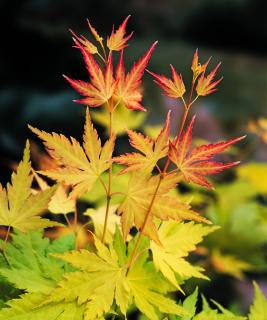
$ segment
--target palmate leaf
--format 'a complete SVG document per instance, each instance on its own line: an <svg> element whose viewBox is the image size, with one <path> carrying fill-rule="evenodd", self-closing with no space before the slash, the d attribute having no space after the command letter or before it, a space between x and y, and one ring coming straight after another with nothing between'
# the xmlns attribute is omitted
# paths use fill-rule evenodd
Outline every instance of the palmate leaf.
<svg viewBox="0 0 267 320"><path fill-rule="evenodd" d="M204 226L201 224L195 224L192 222L184 223L182 222L178 223L174 221L166 221L161 224L158 232L160 241L162 245L160 246L153 242L150 245L153 256L153 260L157 269L160 270L163 274L176 288L181 289L177 280L176 275L183 279L187 279L193 277L206 279L208 278L201 273L202 269L193 266L184 259L190 252L196 249L196 245L203 240L203 237L219 228L215 226Z"/></svg>
<svg viewBox="0 0 267 320"><path fill-rule="evenodd" d="M5 252L5 256L9 263L9 265L5 267L1 266L0 270L0 274L6 278L10 283L14 284L17 288L25 290L31 293L48 293L55 287L57 282L62 278L64 271L69 269L65 263L49 256L50 253L64 253L62 252L73 250L75 246L75 241L74 234L69 235L59 238L50 244L49 238L43 238L42 231L36 231L25 234L22 233L12 234L12 243L8 243Z"/></svg>
<svg viewBox="0 0 267 320"><path fill-rule="evenodd" d="M179 75L172 65L170 65L172 73L172 79L169 79L163 75L159 75L150 71L147 70L156 80L153 81L156 83L162 88L166 95L172 98L178 98L183 96L186 90L183 82L181 74Z"/></svg>
<svg viewBox="0 0 267 320"><path fill-rule="evenodd" d="M109 54L108 60L106 66L104 74L100 67L91 54L85 51L84 47L74 38L75 45L81 50L87 69L89 73L91 82L86 82L79 80L74 80L64 75L63 75L65 79L69 82L71 86L85 98L79 100L75 100L75 102L89 106L94 107L98 107L107 103L112 96L114 92L116 84L113 76L113 72L112 53Z"/></svg>
<svg viewBox="0 0 267 320"><path fill-rule="evenodd" d="M216 155L224 151L232 145L246 137L244 136L224 142L220 142L212 144L202 145L191 150L192 134L193 127L195 119L195 115L191 121L181 138L177 137L175 138L174 142L170 144L170 149L169 156L170 160L174 163L181 172L187 182L193 182L200 185L204 186L208 188L212 188L212 185L204 176L217 173L238 164L240 162L231 162L226 164L213 160L214 155Z"/></svg>
<svg viewBox="0 0 267 320"><path fill-rule="evenodd" d="M120 51L129 45L127 43L132 36L133 34L133 32L132 32L127 36L125 38L126 29L125 31L127 23L130 17L130 15L126 17L126 18L116 31L114 31L114 25L113 28L112 33L110 37L107 40L107 47L112 51Z"/></svg>
<svg viewBox="0 0 267 320"><path fill-rule="evenodd" d="M215 81L213 81L216 75L216 73L221 63L218 63L215 68L205 77L205 69L204 71L201 75L199 79L196 87L196 91L199 97L200 96L205 96L214 92L218 90L217 89L216 86L222 81L223 77L222 77Z"/></svg>
<svg viewBox="0 0 267 320"><path fill-rule="evenodd" d="M56 214L67 214L71 212L74 212L75 208L75 200L69 196L66 189L63 185L59 184L58 183L57 189L55 193L52 197L49 204L48 209L51 213ZM45 180L36 172L34 170L34 178L38 185L41 190L46 190L50 187L49 186ZM53 161L52 158L51 161Z"/></svg>
<svg viewBox="0 0 267 320"><path fill-rule="evenodd" d="M246 317L240 316L234 314L228 310L224 308L218 303L214 301L212 302L218 307L219 311L216 309L212 309L206 301L205 299L205 308L204 305L204 301L203 304L203 311L199 313L194 317L193 316L192 320L244 320L248 319ZM219 312L220 310L221 312L221 313Z"/></svg>
<svg viewBox="0 0 267 320"><path fill-rule="evenodd" d="M256 282L254 282L254 291L255 291L253 304L251 305L248 319L251 320L263 320L267 318L267 299L262 292Z"/></svg>
<svg viewBox="0 0 267 320"><path fill-rule="evenodd" d="M121 52L119 61L116 70L116 86L114 94L114 97L117 102L119 102L129 109L136 110L147 111L141 103L142 98L141 81L144 71L147 66L157 42L155 42L141 58L135 63L130 71L126 74L124 65L123 56L123 49Z"/></svg>
<svg viewBox="0 0 267 320"><path fill-rule="evenodd" d="M101 147L101 142L95 129L94 130L87 108L83 140L84 140L83 147L80 145L78 141L71 137L70 140L64 136L54 133L50 134L39 130L30 126L30 129L42 139L49 153L57 162L60 167L58 169L54 170L41 171L40 173L60 182L73 187L71 194L72 197L78 197L91 190L101 174L108 169L111 159L114 146L114 136L105 143L103 147Z"/></svg>
<svg viewBox="0 0 267 320"><path fill-rule="evenodd" d="M102 236L104 227L105 218L106 210L106 206L102 206L96 209L91 208L87 209L84 213L85 216L89 216L92 220L94 228L94 233L99 239ZM109 217L107 223L107 227L105 239L105 243L112 243L115 231L116 225L119 225L120 219L116 212L118 205L111 205L110 208L109 213Z"/></svg>
<svg viewBox="0 0 267 320"><path fill-rule="evenodd" d="M114 244L114 248L111 244L108 249L95 237L95 242L97 253L93 253L87 250L75 251L55 256L71 264L81 271L78 271L66 274L63 280L59 283L59 287L52 291L43 304L58 303L62 301L69 302L77 300L78 304L85 306L84 320L92 320L103 316L109 312L114 300L122 312L125 316L130 303L134 300L137 307L151 319L159 319L157 312L169 313L180 315L185 313L182 307L178 305L172 300L164 296L162 292L158 291L155 281L158 276L157 272L149 267L142 259L131 268L130 272L126 276L126 249L120 236L119 237L117 228Z"/></svg>
<svg viewBox="0 0 267 320"><path fill-rule="evenodd" d="M12 227L24 232L35 229L56 226L61 224L39 217L43 212L47 210L51 198L54 194L56 190L56 186L40 192L36 194L32 194L31 186L33 178L31 173L30 150L29 142L27 141L24 153L23 160L18 164L17 172L12 174L11 180L11 184L8 184L6 190L0 185L0 225Z"/></svg>
<svg viewBox="0 0 267 320"><path fill-rule="evenodd" d="M75 44L81 51L88 71L90 76L90 82L87 82L79 80L74 80L64 75L65 78L75 90L79 92L84 98L79 100L75 100L75 102L87 105L93 107L98 107L102 105L110 104L113 99L116 105L120 103L128 109L145 111L146 110L141 104L142 97L141 86L141 81L144 71L148 64L150 58L157 42L155 42L143 56L135 63L130 71L126 75L123 59L123 48L127 47L127 42L130 38L132 34L126 37L125 37L125 28L129 17L127 17L123 23L115 33L113 32L108 40L108 44L110 51L106 64L106 67L104 73L92 54L97 52L96 50L87 39L78 37L74 34L74 39ZM121 51L120 59L116 69L115 79L113 76L112 51ZM89 24L90 29L95 37L100 43L103 49L103 40Z"/></svg>
<svg viewBox="0 0 267 320"><path fill-rule="evenodd" d="M128 132L130 145L142 153L130 153L123 155L114 158L114 161L120 164L127 165L127 167L121 173L132 171L141 171L144 173L151 173L154 168L159 160L167 155L169 146L170 128L170 112L169 112L164 126L160 133L154 141L148 137L128 129Z"/></svg>
<svg viewBox="0 0 267 320"><path fill-rule="evenodd" d="M38 293L23 294L20 299L13 299L7 303L8 307L9 308L5 308L0 311L0 320L34 320L38 319L43 320L83 320L83 316L84 310L83 306L78 306L76 302L64 302L57 304L51 304L37 309L36 307L43 302L45 295Z"/></svg>
<svg viewBox="0 0 267 320"><path fill-rule="evenodd" d="M129 181L125 197L118 209L118 213L122 215L121 219L123 235L125 240L130 230L134 224L139 230L142 226L146 215L152 200L155 189L161 176L156 176L148 177L140 173L133 173ZM192 210L190 208L190 204L182 202L176 197L168 195L168 192L176 187L176 185L180 180L180 176L176 173L167 175L163 178L154 201L149 218L143 231L143 234L147 236L151 239L160 244L156 225L153 221L153 217L156 217L162 220L166 220L171 219L180 221L181 220L192 220L209 223L207 222L209 221L202 217Z"/></svg>

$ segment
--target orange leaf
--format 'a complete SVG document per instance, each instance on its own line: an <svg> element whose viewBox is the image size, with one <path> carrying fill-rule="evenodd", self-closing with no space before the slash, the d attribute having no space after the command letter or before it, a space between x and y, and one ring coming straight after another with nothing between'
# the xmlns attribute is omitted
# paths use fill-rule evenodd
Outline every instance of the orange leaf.
<svg viewBox="0 0 267 320"><path fill-rule="evenodd" d="M88 40L83 36L80 37L78 36L70 29L70 31L74 38L75 39L81 44L86 52L87 53L91 54L95 54L99 52L98 51L97 47ZM76 48L78 48L77 45Z"/></svg>
<svg viewBox="0 0 267 320"><path fill-rule="evenodd" d="M103 43L102 45L103 42L103 39L98 33L95 28L91 25L88 19L87 18L87 22L90 30L92 34L95 39L95 40L101 44L102 47Z"/></svg>
<svg viewBox="0 0 267 320"><path fill-rule="evenodd" d="M158 161L160 159L164 157L168 154L169 143L170 129L170 112L169 112L164 126L155 141L147 137L140 133L130 130L128 130L129 140L130 144L136 149L142 153L127 153L118 157L114 157L115 162L128 166L121 173L125 173L131 171L142 171L146 174L152 172Z"/></svg>
<svg viewBox="0 0 267 320"><path fill-rule="evenodd" d="M216 86L222 81L223 77L222 77L216 81L213 82L214 79L216 75L216 73L221 63L219 63L210 73L210 74L205 77L204 72L199 79L196 88L197 94L200 96L205 96L214 92L217 91L217 90Z"/></svg>
<svg viewBox="0 0 267 320"><path fill-rule="evenodd" d="M91 54L85 51L78 41L74 39L75 42L81 51L89 73L91 82L86 82L79 80L74 80L66 76L64 76L66 80L70 83L73 88L78 91L82 95L86 98L79 100L75 100L75 102L87 105L93 107L97 107L107 103L112 96L115 89L116 83L113 77L112 53L109 55L104 75L99 66Z"/></svg>
<svg viewBox="0 0 267 320"><path fill-rule="evenodd" d="M170 65L172 73L172 79L169 79L163 75L159 75L148 70L147 71L157 80L153 80L162 88L166 95L172 98L178 98L183 96L186 90L183 82L181 74L179 75L172 65Z"/></svg>
<svg viewBox="0 0 267 320"><path fill-rule="evenodd" d="M129 109L145 111L147 110L141 105L142 95L140 85L141 87L141 81L144 71L148 64L150 58L155 47L157 43L156 41L145 54L139 59L137 63L135 63L130 72L126 76L123 60L123 50L121 53L119 62L117 67L116 74L117 85L115 91L115 95L116 99L125 105Z"/></svg>
<svg viewBox="0 0 267 320"><path fill-rule="evenodd" d="M108 48L112 51L120 51L124 49L124 48L128 46L127 41L132 37L133 33L134 32L130 33L126 38L125 36L126 30L126 26L128 21L130 17L130 14L123 22L117 30L118 31L114 32L114 25L113 28L112 33L110 37L107 40L107 44Z"/></svg>
<svg viewBox="0 0 267 320"><path fill-rule="evenodd" d="M245 138L245 136L230 140L225 142L221 142L212 144L204 145L197 147L190 151L190 147L192 139L192 131L195 117L193 117L187 129L180 140L176 139L170 145L169 157L172 162L179 168L187 182L191 181L197 184L204 186L208 188L212 188L212 185L204 176L217 173L238 164L240 162L232 162L224 164L213 160L212 159L213 156L224 151L233 144Z"/></svg>
<svg viewBox="0 0 267 320"><path fill-rule="evenodd" d="M201 65L198 61L198 49L196 49L193 59L191 69L193 72L193 82L195 82L198 77L205 71L209 62L211 58L210 57L204 65Z"/></svg>

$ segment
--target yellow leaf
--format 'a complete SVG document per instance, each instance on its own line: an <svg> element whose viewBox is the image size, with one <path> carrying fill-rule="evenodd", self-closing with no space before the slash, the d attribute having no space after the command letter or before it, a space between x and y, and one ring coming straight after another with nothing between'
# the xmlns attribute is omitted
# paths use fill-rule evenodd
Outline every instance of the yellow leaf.
<svg viewBox="0 0 267 320"><path fill-rule="evenodd" d="M141 228L150 205L157 185L160 178L159 176L148 177L145 175L138 173L133 173L129 181L128 188L124 199L118 209L118 213L122 215L121 220L124 239L126 239L131 227L134 225L139 229ZM193 220L207 222L207 220L191 210L189 204L179 201L177 197L168 196L169 191L175 188L177 183L180 181L180 176L176 173L167 175L163 178L154 201L149 218L143 231L144 234L155 241L160 245L157 229L153 221L154 216L164 220L172 219L175 220Z"/></svg>
<svg viewBox="0 0 267 320"><path fill-rule="evenodd" d="M252 186L257 192L266 194L267 192L267 164L265 163L258 163L254 162L256 163L251 163L240 166L237 170L239 177L250 182Z"/></svg>
<svg viewBox="0 0 267 320"><path fill-rule="evenodd" d="M74 212L75 208L75 202L72 198L68 196L63 186L59 185L56 191L49 204L49 208L48 206L49 211L53 213L54 214L66 214L72 212Z"/></svg>
<svg viewBox="0 0 267 320"><path fill-rule="evenodd" d="M74 187L71 193L71 197L78 197L90 191L101 174L109 168L113 150L115 137L114 136L101 147L101 143L95 130L91 122L88 109L87 108L86 116L86 120L84 132L84 149L78 141L71 137L70 139L66 138L65 136L54 133L50 134L39 130L30 126L30 129L39 136L39 138L43 140L46 147L51 156L53 157L59 166L59 168L54 170L41 171L40 173L49 177L59 182Z"/></svg>
<svg viewBox="0 0 267 320"><path fill-rule="evenodd" d="M246 271L251 270L252 266L248 263L239 259L232 255L229 255L223 254L217 250L213 250L211 258L211 261L215 269L219 272L229 274L241 280L244 276L243 272Z"/></svg>
<svg viewBox="0 0 267 320"><path fill-rule="evenodd" d="M253 282L255 294L254 292L254 299L253 303L250 308L249 319L250 320L265 320L267 317L267 299L264 295L262 291L260 289L258 285L257 285L255 281L254 284Z"/></svg>
<svg viewBox="0 0 267 320"><path fill-rule="evenodd" d="M103 206L97 209L91 209L93 208L87 209L84 213L84 215L88 216L93 220L94 230L94 234L100 239L103 233L103 232L105 217L106 206ZM116 211L118 207L117 205L112 205L114 206L110 206L108 222L107 226L107 230L105 238L105 242L109 244L112 243L114 234L115 232L116 225L120 225L119 224L120 219L118 215L116 215Z"/></svg>
<svg viewBox="0 0 267 320"><path fill-rule="evenodd" d="M128 133L130 144L135 148L142 153L129 153L113 158L116 162L128 166L121 172L124 173L130 171L141 171L147 174L151 173L159 160L167 155L168 151L170 134L170 111L167 116L166 121L164 126L155 140L155 141L144 135L128 129Z"/></svg>
<svg viewBox="0 0 267 320"><path fill-rule="evenodd" d="M118 29L114 33L114 27L111 35L107 40L107 47L112 51L118 51L122 50L129 45L127 43L131 36L132 38L133 32L129 35L125 37L126 29L125 31L127 23L130 17L130 14L123 22Z"/></svg>
<svg viewBox="0 0 267 320"><path fill-rule="evenodd" d="M193 222L185 223L178 223L174 221L167 221L162 223L159 229L159 236L162 246L159 246L155 243L151 242L151 248L155 265L171 283L181 290L176 278L175 274L179 274L180 277L185 278L193 277L206 279L208 278L201 273L202 269L193 266L183 258L188 256L189 252L195 250L198 243L202 241L203 237L219 228L217 227L204 226L201 224L194 224Z"/></svg>
<svg viewBox="0 0 267 320"><path fill-rule="evenodd" d="M0 184L0 225L12 227L24 232L35 229L56 226L61 224L46 219L42 219L40 216L48 207L50 201L56 190L56 186L40 192L36 194L32 194L31 187L33 176L31 173L30 152L29 142L27 140L23 160L18 164L17 172L12 174L11 183L7 185L7 192Z"/></svg>
<svg viewBox="0 0 267 320"><path fill-rule="evenodd" d="M147 113L143 113L132 110L126 108L121 104L119 104L114 111L113 122L113 130L114 134L119 135L125 134L127 129L137 129L144 121ZM105 127L107 133L109 129L109 112L107 108L103 108L100 110L93 110L92 115L92 119L97 123Z"/></svg>

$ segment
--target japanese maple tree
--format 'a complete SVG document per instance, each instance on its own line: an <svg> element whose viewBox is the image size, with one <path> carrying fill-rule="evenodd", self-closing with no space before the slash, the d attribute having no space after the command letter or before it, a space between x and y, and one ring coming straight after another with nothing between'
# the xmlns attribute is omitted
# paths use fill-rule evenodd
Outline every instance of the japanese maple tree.
<svg viewBox="0 0 267 320"><path fill-rule="evenodd" d="M49 155L53 160L54 166L37 171L31 168L28 142L23 158L6 189L0 188L0 225L8 227L2 247L4 265L0 268L0 274L24 292L21 298L8 303L9 307L0 310L0 319L86 319L103 319L109 315L126 317L132 304L149 319L161 319L165 315L171 314L177 319L205 319L188 308L186 301L182 304L175 301L169 293L176 291L184 292L182 283L191 277L207 279L202 267L189 263L187 257L206 236L218 228L195 210L175 192L177 185L183 182L196 184L208 188L214 187L206 176L218 173L239 163L238 161L223 162L214 158L244 137L194 147L192 139L193 127L197 117L189 112L198 98L214 93L222 79L217 77L219 64L208 73L210 59L204 64L199 63L198 50L194 55L192 65L192 82L188 89L181 76L171 64L171 78L148 71L167 96L181 101L183 115L174 138L170 134L170 111L166 116L166 121L157 136L153 138L128 128L129 144L135 151L113 157L117 139L114 128L114 119L117 109L124 108L133 112L144 112L142 80L157 42L153 43L138 61L126 72L123 57L133 33L126 33L129 15L117 29L113 28L109 37L105 41L88 20L88 26L92 36L91 41L71 30L75 47L81 52L88 74L88 80L78 80L68 76L63 76L80 96L75 102L87 106L82 144L74 138L55 133L48 133L33 127L28 127L43 141ZM81 247L77 240L79 217L75 203L82 197L93 192L99 184L106 197L105 208L90 209L83 214L89 221L80 227L85 228L92 224L91 243ZM73 238L60 238L52 242L46 240L39 231L29 231L59 224L39 216L46 209L55 214L63 213L68 227L72 227L75 233ZM90 116L90 108L103 108L108 118L108 140L101 141ZM250 314L256 314L255 308L265 299L255 284L257 298ZM56 182L54 187L49 188L45 176ZM196 297L195 293L188 298L195 309ZM119 180L123 175L126 186L119 189ZM33 177L39 188L31 190ZM13 241L8 244L8 238L13 227ZM66 216L71 212L75 212L73 222ZM113 58L116 54L118 63L114 68ZM18 263L14 251L22 258ZM31 277L37 281L36 286L32 285ZM218 310L209 309L211 313L217 314Z"/></svg>

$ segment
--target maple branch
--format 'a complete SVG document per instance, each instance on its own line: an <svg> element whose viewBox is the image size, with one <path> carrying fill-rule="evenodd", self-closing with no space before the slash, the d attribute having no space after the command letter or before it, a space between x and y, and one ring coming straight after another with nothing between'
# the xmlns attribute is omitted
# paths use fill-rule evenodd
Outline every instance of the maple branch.
<svg viewBox="0 0 267 320"><path fill-rule="evenodd" d="M148 219L150 216L152 209L154 203L159 189L161 183L165 175L166 174L160 174L158 183L155 190L153 195L149 206L147 210L145 218L142 226L139 232L138 237L133 250L130 257L129 261L127 265L127 270L126 275L127 275L132 265L135 260L135 258L139 244L140 244L141 238L143 234L143 232L146 226Z"/></svg>
<svg viewBox="0 0 267 320"><path fill-rule="evenodd" d="M112 196L111 184L112 182L112 161L110 161L109 170L109 174L107 191L106 195L107 199L106 207L104 224L102 237L101 239L102 243L104 243L107 226L108 220L109 211L111 198ZM112 107L113 102L112 101L109 109L109 139L111 139L113 135L112 129L113 125L113 105Z"/></svg>

